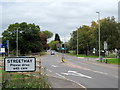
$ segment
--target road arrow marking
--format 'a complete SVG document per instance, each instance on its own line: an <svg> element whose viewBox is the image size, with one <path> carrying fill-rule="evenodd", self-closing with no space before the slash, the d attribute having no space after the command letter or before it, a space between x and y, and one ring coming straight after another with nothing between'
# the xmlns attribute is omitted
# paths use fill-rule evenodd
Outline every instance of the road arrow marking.
<svg viewBox="0 0 120 90"><path fill-rule="evenodd" d="M73 73L79 76L89 78L89 79L93 77L91 77L80 73L78 73L75 71L68 71L68 73Z"/></svg>
<svg viewBox="0 0 120 90"><path fill-rule="evenodd" d="M65 73L60 73L65 75L69 75L71 74Z"/></svg>
<svg viewBox="0 0 120 90"><path fill-rule="evenodd" d="M60 73L65 75L69 76L67 75L79 76L91 79L92 77L79 73L78 73L75 71L69 71L66 73Z"/></svg>

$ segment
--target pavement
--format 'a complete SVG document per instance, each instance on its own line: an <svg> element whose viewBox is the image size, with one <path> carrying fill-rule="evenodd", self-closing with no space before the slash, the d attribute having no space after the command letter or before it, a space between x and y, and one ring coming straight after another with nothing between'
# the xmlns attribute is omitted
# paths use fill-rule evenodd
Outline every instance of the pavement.
<svg viewBox="0 0 120 90"><path fill-rule="evenodd" d="M69 80L56 77L50 76L48 76L48 81L50 84L52 88L81 88L81 90L85 90L85 88L75 82L73 82Z"/></svg>
<svg viewBox="0 0 120 90"><path fill-rule="evenodd" d="M62 63L61 60L63 55L61 53L57 53L56 51L55 55L50 55L50 52L49 52L44 56L40 57L41 59L41 63L43 68L45 68L46 69L41 72L47 74L49 82L54 86L52 87L59 88L69 88L70 86L74 88L74 87L78 88L79 85L80 87L89 89L92 88L110 88L115 89L113 88L118 88L118 78L119 80L118 73L118 65L110 64L108 64L97 62L93 59L95 58L78 58L74 56L71 56L66 54L64 55L65 59L65 63ZM72 82L78 86L76 86L71 83ZM51 78L53 77L58 77L57 78ZM51 77L50 77L48 76L53 76ZM59 81L58 79L59 77ZM64 83L65 82L67 83Z"/></svg>

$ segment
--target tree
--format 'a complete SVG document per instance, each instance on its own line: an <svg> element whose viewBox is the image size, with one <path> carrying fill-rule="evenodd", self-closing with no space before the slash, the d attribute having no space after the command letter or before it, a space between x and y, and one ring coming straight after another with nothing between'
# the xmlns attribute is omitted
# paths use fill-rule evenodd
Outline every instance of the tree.
<svg viewBox="0 0 120 90"><path fill-rule="evenodd" d="M53 35L53 33L47 30L41 32L44 33L47 37L47 39L51 38Z"/></svg>
<svg viewBox="0 0 120 90"><path fill-rule="evenodd" d="M27 52L32 51L34 54L34 52L38 52L43 50L43 46L41 42L42 42L41 39L40 35L39 37L40 31L40 30L39 26L34 24L35 23L31 24L27 24L26 22L21 22L23 23L19 23L11 24L9 25L7 30L5 30L2 34L3 37L2 37L4 44L6 40L9 40L10 44L10 50L12 51L16 49L16 38L17 28L18 30L18 41L20 53L22 54L29 53Z"/></svg>
<svg viewBox="0 0 120 90"><path fill-rule="evenodd" d="M41 42L43 46L43 49L46 50L48 49L47 39L47 35L42 32L38 35L40 35L41 39L42 42Z"/></svg>
<svg viewBox="0 0 120 90"><path fill-rule="evenodd" d="M78 33L78 43L79 53L86 53L86 55L89 54L89 51L91 47L91 43L92 45L91 41L93 38L93 30L90 29L92 28L86 25L83 25L83 26L79 28L75 31L73 31L72 35L71 33L72 37L71 35L72 38L71 38L69 43L72 45L70 45L72 49L77 50L77 31Z"/></svg>
<svg viewBox="0 0 120 90"><path fill-rule="evenodd" d="M59 41L57 42L61 43L60 36L57 34L55 34L55 41Z"/></svg>
<svg viewBox="0 0 120 90"><path fill-rule="evenodd" d="M115 50L113 49L118 48L119 50L118 43L120 42L119 37L120 39L120 33L119 32L120 28L118 23L116 22L114 17L109 18L111 17L109 17L107 18L101 19L100 22L101 28L100 26L101 32L100 30L101 36L101 49L104 49L104 42L105 40L108 44L108 50ZM95 33L96 34L94 34L97 39L98 39L98 28L96 28Z"/></svg>
<svg viewBox="0 0 120 90"><path fill-rule="evenodd" d="M50 48L53 50L57 50L57 44L59 44L59 41L56 41L52 40L49 44Z"/></svg>
<svg viewBox="0 0 120 90"><path fill-rule="evenodd" d="M70 41L69 42L71 49L72 49L76 50L77 40L77 30L78 32L79 53L83 53L87 52L86 54L90 51L92 51L94 47L95 48L98 50L98 23L94 21L92 21L91 26L84 25L79 28L76 30L72 32ZM105 40L108 44L108 50L114 50L115 48L120 49L120 23L118 23L116 22L114 17L109 17L107 18L101 19L100 22L100 29L101 39L100 37L101 43L100 42L101 48L102 51L104 48L104 42Z"/></svg>

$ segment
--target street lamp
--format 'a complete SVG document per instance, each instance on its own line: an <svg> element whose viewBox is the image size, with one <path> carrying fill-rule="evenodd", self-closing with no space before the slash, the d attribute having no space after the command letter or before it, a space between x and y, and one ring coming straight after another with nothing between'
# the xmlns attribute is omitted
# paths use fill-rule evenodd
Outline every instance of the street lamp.
<svg viewBox="0 0 120 90"><path fill-rule="evenodd" d="M77 56L78 54L78 28L77 30Z"/></svg>
<svg viewBox="0 0 120 90"><path fill-rule="evenodd" d="M16 38L16 55L18 58L18 29L17 27Z"/></svg>
<svg viewBox="0 0 120 90"><path fill-rule="evenodd" d="M99 60L100 58L100 12L96 12L98 15L98 25L99 37Z"/></svg>

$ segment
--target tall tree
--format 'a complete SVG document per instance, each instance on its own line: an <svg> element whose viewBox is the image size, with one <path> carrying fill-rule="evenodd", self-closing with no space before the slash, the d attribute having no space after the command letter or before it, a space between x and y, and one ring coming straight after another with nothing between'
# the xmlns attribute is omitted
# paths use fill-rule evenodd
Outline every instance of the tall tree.
<svg viewBox="0 0 120 90"><path fill-rule="evenodd" d="M119 37L120 39L120 33L119 32L120 28L118 23L116 22L114 17L109 18L111 17L109 17L107 18L101 19L100 22L100 28L101 32L100 30L101 38L101 49L104 49L104 42L105 40L108 44L108 50L115 50L113 49L118 48L118 49L120 48L116 45L120 42ZM96 39L98 40L98 28L96 28L95 33L96 34L94 34Z"/></svg>
<svg viewBox="0 0 120 90"><path fill-rule="evenodd" d="M53 50L57 50L57 46L56 48L57 44L59 44L59 41L56 41L52 40L49 44L50 48Z"/></svg>
<svg viewBox="0 0 120 90"><path fill-rule="evenodd" d="M41 32L44 33L47 37L47 39L51 38L53 35L53 33L47 30Z"/></svg>
<svg viewBox="0 0 120 90"><path fill-rule="evenodd" d="M55 41L59 41L59 43L61 43L60 36L57 34L55 34Z"/></svg>
<svg viewBox="0 0 120 90"><path fill-rule="evenodd" d="M92 21L91 26L88 26L84 25L79 28L71 34L71 38L69 42L69 43L71 47L71 48L75 50L77 46L76 47L77 43L77 30L78 32L79 53L83 52L81 53L83 53L90 50L91 51L94 49L92 48L96 48L98 51L98 23L94 21ZM100 38L101 42L100 44L101 46L101 50L105 49L104 48L104 42L105 40L108 44L108 50L114 50L115 48L120 49L120 23L118 23L116 22L114 17L109 17L107 18L101 19L100 22L100 26L101 40Z"/></svg>
<svg viewBox="0 0 120 90"><path fill-rule="evenodd" d="M41 51L43 50L43 46L41 42L42 42L41 39L40 35L39 37L40 30L39 26L34 24L28 24L25 22L21 23L19 23L11 24L9 25L7 30L5 30L2 34L3 38L2 36L3 43L4 42L7 40L11 41L10 42L10 51L12 51L16 49L16 35L18 29L18 41L20 53L25 54L23 53L28 53L29 51L36 52Z"/></svg>

